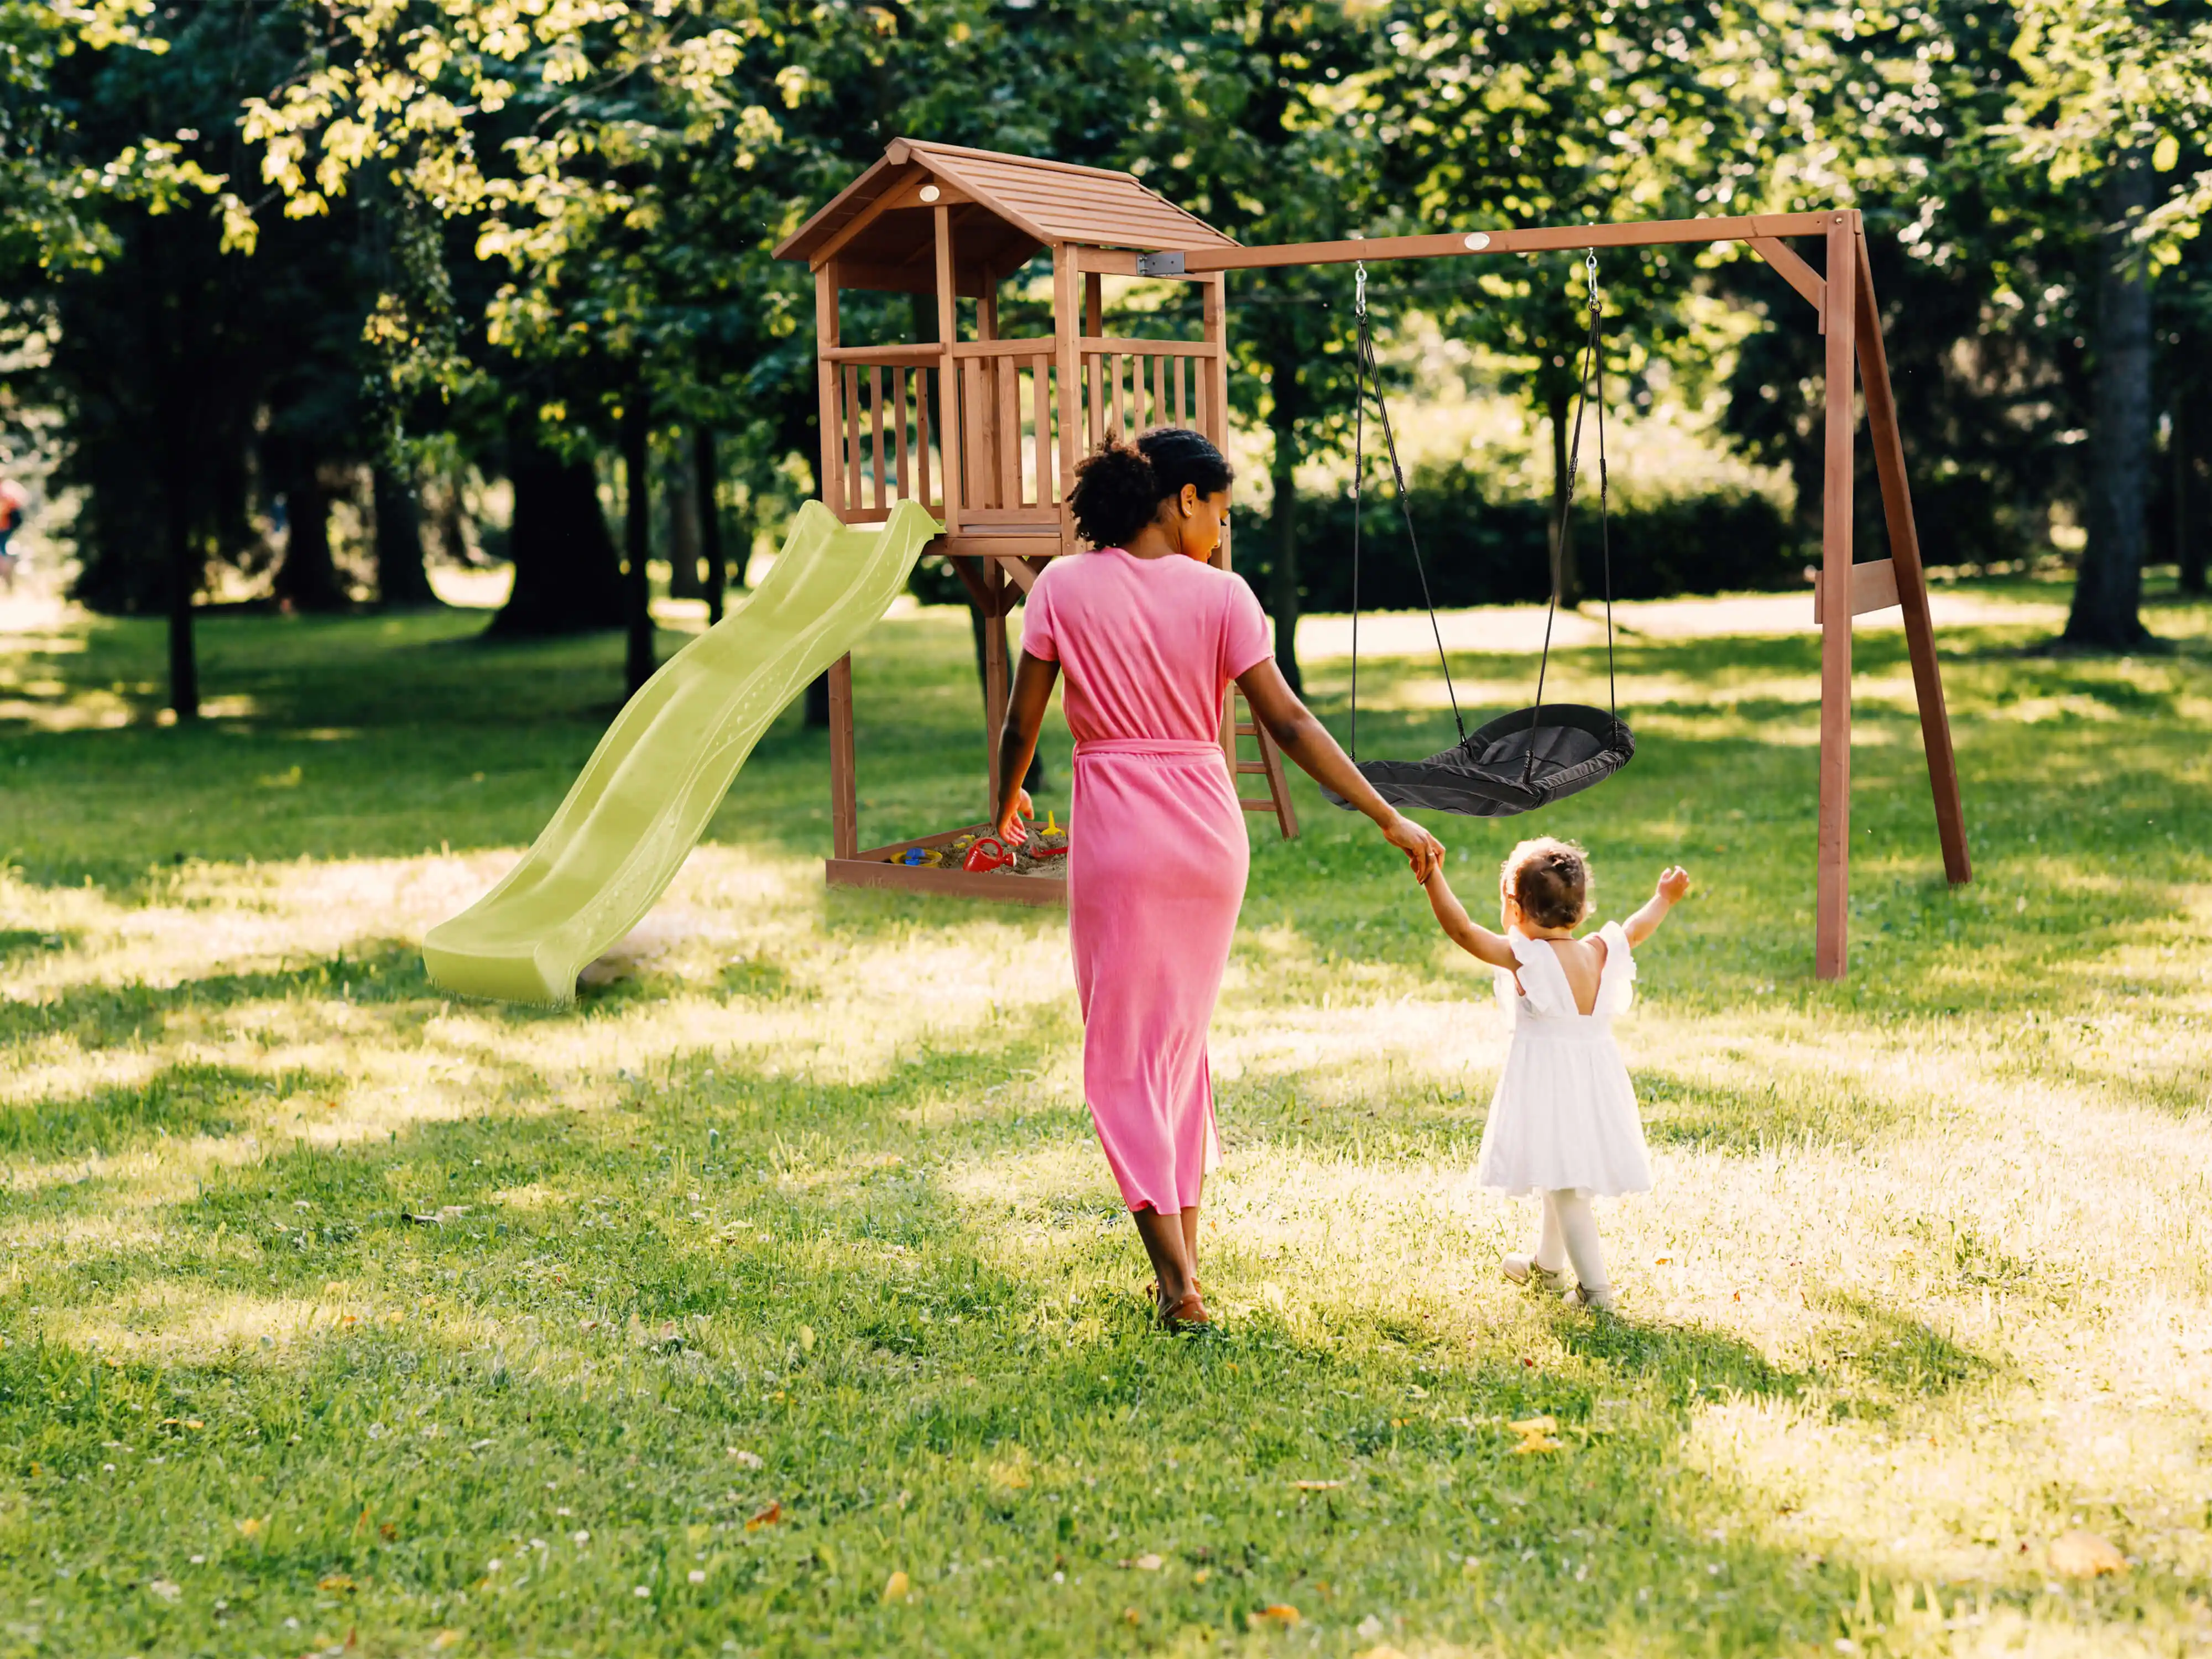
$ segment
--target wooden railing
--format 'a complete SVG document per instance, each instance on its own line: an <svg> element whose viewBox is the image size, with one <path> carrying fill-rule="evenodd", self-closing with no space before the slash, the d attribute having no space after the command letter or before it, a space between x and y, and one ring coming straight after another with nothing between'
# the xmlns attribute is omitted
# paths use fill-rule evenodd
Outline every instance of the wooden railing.
<svg viewBox="0 0 2212 1659"><path fill-rule="evenodd" d="M958 515L962 526L1050 526L1056 535L1063 480L1057 479L1056 340L1046 337L962 342L952 348L959 378L961 407L962 498Z"/></svg>
<svg viewBox="0 0 2212 1659"><path fill-rule="evenodd" d="M1208 432L1218 432L1220 413L1222 348L1203 342L1120 339L1085 336L1079 343L1085 398L1084 448L1091 450L1108 435L1133 436L1148 428L1165 424L1193 426Z"/></svg>
<svg viewBox="0 0 2212 1659"><path fill-rule="evenodd" d="M830 454L836 476L824 481L825 497L848 523L880 522L898 501L911 499L941 515L943 511L941 439L937 437L941 354L934 346L834 347L821 353L836 374L836 424L842 437Z"/></svg>
<svg viewBox="0 0 2212 1659"><path fill-rule="evenodd" d="M1079 453L1091 452L1109 434L1128 436L1162 424L1190 425L1218 435L1223 416L1223 356L1218 344L1084 337L1077 341L1079 374L1073 398L1064 397L1054 337L962 341L951 347L949 385L944 349L933 344L826 348L821 355L831 375L836 442L830 447L825 497L848 523L881 522L900 500L915 500L940 517L988 534L1060 534L1066 478L1060 452L1061 420L1080 419ZM945 489L947 464L957 469L957 491Z"/></svg>

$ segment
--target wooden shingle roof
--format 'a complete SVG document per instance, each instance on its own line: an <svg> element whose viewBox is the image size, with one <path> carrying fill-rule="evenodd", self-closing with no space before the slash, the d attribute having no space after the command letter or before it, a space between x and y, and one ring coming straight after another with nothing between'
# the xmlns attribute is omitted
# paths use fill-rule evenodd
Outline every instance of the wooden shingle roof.
<svg viewBox="0 0 2212 1659"><path fill-rule="evenodd" d="M1060 242L1139 251L1234 246L1233 240L1146 186L1131 173L902 138L893 142L876 163L775 249L775 258L819 264L828 257L883 277L882 287L909 286L889 278L902 270L919 279L930 269L933 216L914 193L925 182L937 182L956 203L954 232L963 265L977 261L1003 274L1017 267L1044 246Z"/></svg>

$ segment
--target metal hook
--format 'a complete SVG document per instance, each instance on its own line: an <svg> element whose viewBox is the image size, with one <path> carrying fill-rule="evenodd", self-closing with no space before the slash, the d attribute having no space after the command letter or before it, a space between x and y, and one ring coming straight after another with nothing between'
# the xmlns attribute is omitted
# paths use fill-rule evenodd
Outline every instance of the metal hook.
<svg viewBox="0 0 2212 1659"><path fill-rule="evenodd" d="M1598 298L1597 263L1595 248L1586 250L1586 267L1589 297L1594 307Z"/></svg>
<svg viewBox="0 0 2212 1659"><path fill-rule="evenodd" d="M1366 289L1367 276L1363 261L1355 261L1355 316L1364 319L1366 314Z"/></svg>

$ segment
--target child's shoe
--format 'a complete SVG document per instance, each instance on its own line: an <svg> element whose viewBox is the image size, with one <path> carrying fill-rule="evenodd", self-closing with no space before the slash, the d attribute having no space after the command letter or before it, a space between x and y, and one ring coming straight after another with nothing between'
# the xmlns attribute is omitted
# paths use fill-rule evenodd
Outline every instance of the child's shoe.
<svg viewBox="0 0 2212 1659"><path fill-rule="evenodd" d="M1565 1299L1570 1306L1591 1309L1607 1313L1617 1312L1617 1294L1610 1285L1593 1289L1578 1284L1565 1292Z"/></svg>
<svg viewBox="0 0 2212 1659"><path fill-rule="evenodd" d="M1570 1281L1565 1270L1556 1272L1541 1268L1532 1255L1508 1253L1501 1256L1501 1268L1505 1277L1516 1285L1528 1285L1534 1278L1538 1289L1558 1293L1565 1290Z"/></svg>

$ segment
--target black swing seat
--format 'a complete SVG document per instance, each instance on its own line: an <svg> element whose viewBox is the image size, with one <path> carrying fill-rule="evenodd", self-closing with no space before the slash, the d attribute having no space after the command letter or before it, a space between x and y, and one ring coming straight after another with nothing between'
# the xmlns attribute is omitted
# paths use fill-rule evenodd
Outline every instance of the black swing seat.
<svg viewBox="0 0 2212 1659"><path fill-rule="evenodd" d="M1391 805L1481 817L1512 817L1577 793L1610 776L1632 757L1636 745L1629 727L1609 711L1577 704L1547 704L1504 714L1487 723L1452 747L1419 761L1371 761L1358 763L1358 769ZM1339 807L1350 808L1350 801L1324 787L1324 796Z"/></svg>

